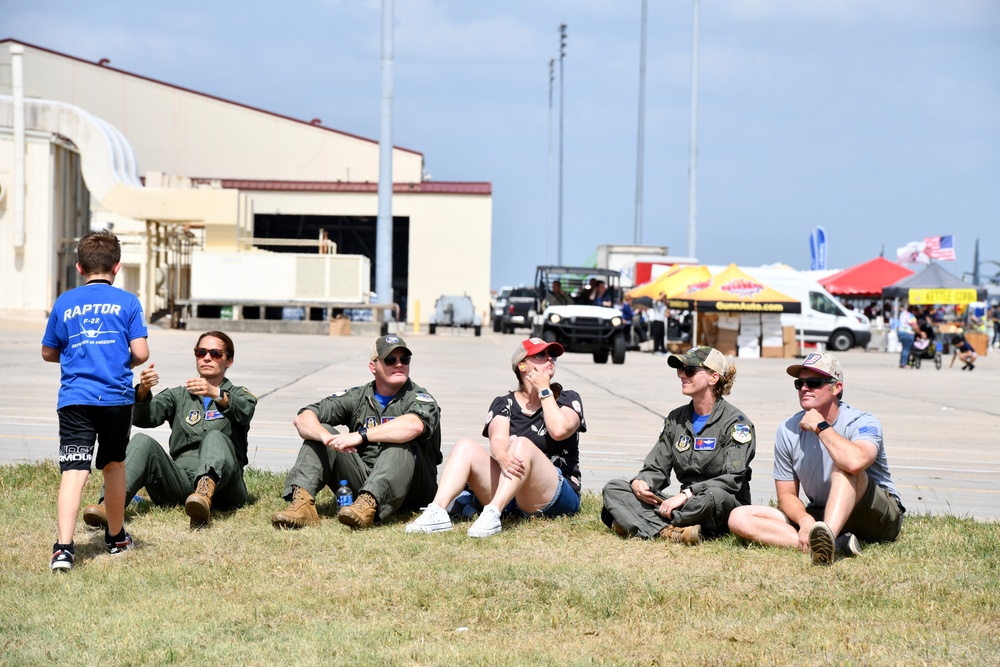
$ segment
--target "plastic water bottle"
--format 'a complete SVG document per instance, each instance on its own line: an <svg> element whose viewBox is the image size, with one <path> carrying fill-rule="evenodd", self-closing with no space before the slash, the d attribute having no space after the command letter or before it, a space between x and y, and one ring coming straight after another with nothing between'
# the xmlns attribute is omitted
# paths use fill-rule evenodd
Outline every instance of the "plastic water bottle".
<svg viewBox="0 0 1000 667"><path fill-rule="evenodd" d="M338 508L349 506L353 503L353 494L348 484L347 480L340 480L340 486L336 491L336 495Z"/></svg>

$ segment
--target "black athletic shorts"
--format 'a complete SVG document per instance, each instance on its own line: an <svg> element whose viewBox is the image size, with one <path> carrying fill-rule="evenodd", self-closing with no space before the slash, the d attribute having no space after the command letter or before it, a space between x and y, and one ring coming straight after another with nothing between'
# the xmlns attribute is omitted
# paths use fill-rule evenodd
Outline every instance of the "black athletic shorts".
<svg viewBox="0 0 1000 667"><path fill-rule="evenodd" d="M59 450L59 465L62 472L70 470L90 470L93 463L97 469L102 470L110 462L124 462L126 447L129 440L133 406L129 404L118 406L100 406L78 405L67 406L58 410L60 443ZM99 443L96 460L94 460L95 443Z"/></svg>

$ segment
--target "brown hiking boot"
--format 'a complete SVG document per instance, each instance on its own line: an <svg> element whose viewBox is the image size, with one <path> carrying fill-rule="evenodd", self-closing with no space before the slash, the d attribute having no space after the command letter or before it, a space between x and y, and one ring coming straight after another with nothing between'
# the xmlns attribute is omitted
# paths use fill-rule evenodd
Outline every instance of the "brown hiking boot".
<svg viewBox="0 0 1000 667"><path fill-rule="evenodd" d="M96 528L107 528L108 522L104 503L88 505L83 509L83 520L86 525Z"/></svg>
<svg viewBox="0 0 1000 667"><path fill-rule="evenodd" d="M188 496L185 503L185 512L190 518L190 529L196 529L205 526L209 523L211 510L211 503L217 484L208 475L204 475L198 479L195 492Z"/></svg>
<svg viewBox="0 0 1000 667"><path fill-rule="evenodd" d="M320 522L313 498L306 490L294 485L291 504L285 510L275 513L272 517L272 524L277 528L299 528L318 525Z"/></svg>
<svg viewBox="0 0 1000 667"><path fill-rule="evenodd" d="M338 518L341 523L355 529L365 529L369 528L373 525L376 513L377 506L377 502L374 496L367 492L361 492L358 497L352 505L342 508L338 514Z"/></svg>
<svg viewBox="0 0 1000 667"><path fill-rule="evenodd" d="M702 542L701 528L698 524L681 528L670 525L662 529L658 535L659 538L692 546L698 545Z"/></svg>
<svg viewBox="0 0 1000 667"><path fill-rule="evenodd" d="M613 520L611 526L612 531L621 537L625 538L629 536L627 531L616 521L618 520Z"/></svg>

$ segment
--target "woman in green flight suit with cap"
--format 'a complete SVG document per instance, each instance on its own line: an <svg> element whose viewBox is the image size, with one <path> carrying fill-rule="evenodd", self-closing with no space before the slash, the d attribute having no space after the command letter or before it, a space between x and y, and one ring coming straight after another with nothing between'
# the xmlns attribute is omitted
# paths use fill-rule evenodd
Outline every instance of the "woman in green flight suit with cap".
<svg viewBox="0 0 1000 667"><path fill-rule="evenodd" d="M643 467L631 480L613 479L604 488L603 522L621 536L657 537L691 545L699 544L704 536L727 532L728 516L735 507L750 503L750 462L755 454L755 428L741 411L722 397L730 393L736 370L717 349L701 346L693 348L683 355L670 355L668 365L677 370L683 394L691 399L689 403L674 410L667 417L660 438L646 458ZM670 482L671 471L676 476L681 490L668 498L661 495Z"/></svg>

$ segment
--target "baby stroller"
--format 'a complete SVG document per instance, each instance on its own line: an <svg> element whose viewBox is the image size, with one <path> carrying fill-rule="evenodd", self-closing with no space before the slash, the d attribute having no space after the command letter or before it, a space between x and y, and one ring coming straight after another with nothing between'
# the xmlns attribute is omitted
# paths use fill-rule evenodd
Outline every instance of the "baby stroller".
<svg viewBox="0 0 1000 667"><path fill-rule="evenodd" d="M916 369L920 369L922 360L933 360L936 368L940 371L942 364L942 354L937 344L932 344L931 339L926 337L919 337L914 340L911 349L909 359L909 364Z"/></svg>

